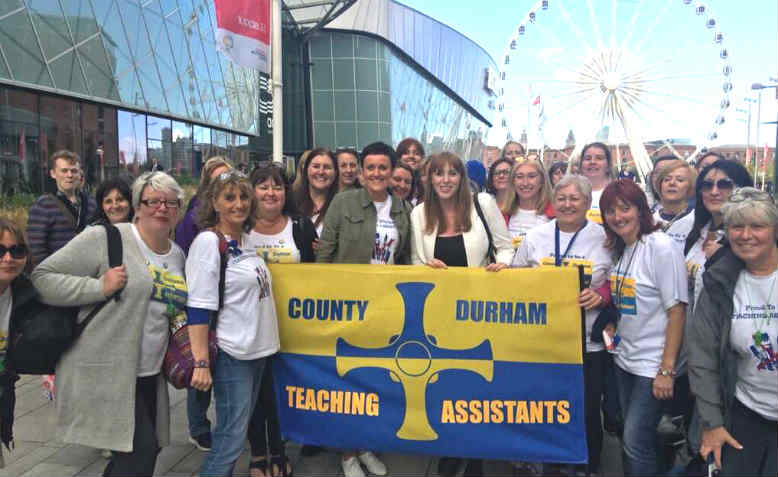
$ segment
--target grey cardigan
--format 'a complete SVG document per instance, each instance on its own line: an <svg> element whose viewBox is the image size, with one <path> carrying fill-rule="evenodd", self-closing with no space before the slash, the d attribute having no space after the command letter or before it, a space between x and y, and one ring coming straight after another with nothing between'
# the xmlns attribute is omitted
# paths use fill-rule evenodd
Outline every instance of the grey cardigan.
<svg viewBox="0 0 778 477"><path fill-rule="evenodd" d="M66 352L56 368L57 394L56 404L58 417L57 433L65 442L125 452L132 452L135 423L135 395L136 375L143 327L153 289L152 279L146 266L146 260L137 243L130 224L117 224L121 234L123 247L123 263L126 267L128 281L118 302L112 300L102 308L70 350ZM83 306L78 318L82 320L93 306L104 300L102 277L108 268L106 235L104 227L89 227L40 264L32 273L32 281L45 303L62 306ZM157 417L156 427L159 446L169 444L169 402L167 385L160 375L157 390Z"/></svg>
<svg viewBox="0 0 778 477"><path fill-rule="evenodd" d="M745 265L730 249L722 249L720 257L703 274L703 289L696 303L692 321L687 324L686 336L689 358L689 372L690 386L696 397L696 407L702 429L707 430L722 426L729 426L730 411L734 400L735 386L737 379L737 358L729 345L729 339L734 305L733 298L736 282Z"/></svg>

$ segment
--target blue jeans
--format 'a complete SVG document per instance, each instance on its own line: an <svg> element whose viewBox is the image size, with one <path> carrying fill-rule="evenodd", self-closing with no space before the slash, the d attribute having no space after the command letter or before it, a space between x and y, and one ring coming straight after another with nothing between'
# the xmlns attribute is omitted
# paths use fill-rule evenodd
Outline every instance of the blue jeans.
<svg viewBox="0 0 778 477"><path fill-rule="evenodd" d="M191 387L187 389L187 413L189 432L190 436L195 437L211 432L211 424L207 417L207 411L211 401L211 390L205 391L200 391Z"/></svg>
<svg viewBox="0 0 778 477"><path fill-rule="evenodd" d="M213 383L213 393L215 401L216 423L213 433L212 447L203 462L200 476L227 476L232 475L235 463L244 448L250 418L254 409L260 389L266 358L250 360L238 360L219 349L212 371Z"/></svg>
<svg viewBox="0 0 778 477"><path fill-rule="evenodd" d="M624 475L654 475L658 474L657 441L656 429L662 413L663 401L657 400L652 393L653 378L647 378L631 374L615 365L616 380L624 421L624 433L622 443Z"/></svg>

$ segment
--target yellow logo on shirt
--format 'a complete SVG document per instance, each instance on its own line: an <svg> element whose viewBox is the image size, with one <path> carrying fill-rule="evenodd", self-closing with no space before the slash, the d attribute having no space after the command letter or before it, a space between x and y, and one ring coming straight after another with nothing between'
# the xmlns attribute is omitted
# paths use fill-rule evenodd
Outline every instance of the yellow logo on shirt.
<svg viewBox="0 0 778 477"><path fill-rule="evenodd" d="M636 315L635 278L627 278L613 274L610 277L611 294L613 298L614 304L618 306L623 316L624 315Z"/></svg>
<svg viewBox="0 0 778 477"><path fill-rule="evenodd" d="M187 288L184 278L169 271L148 263L148 269L153 280L152 300L166 304L165 316L168 318L172 333L176 331L186 324L186 314L185 310L187 299Z"/></svg>
<svg viewBox="0 0 778 477"><path fill-rule="evenodd" d="M584 270L584 287L589 287L591 283L593 270L593 262L590 260L575 258L566 258L568 257L562 259L562 266L573 267L583 266ZM555 257L545 257L540 262L540 266L549 267L555 266Z"/></svg>
<svg viewBox="0 0 778 477"><path fill-rule="evenodd" d="M601 211L597 209L592 208L587 211L586 215L587 219L596 223L602 225L603 221Z"/></svg>
<svg viewBox="0 0 778 477"><path fill-rule="evenodd" d="M522 242L525 237L526 234L522 234L514 237L513 236L512 243L514 249L518 249Z"/></svg>
<svg viewBox="0 0 778 477"><path fill-rule="evenodd" d="M294 251L292 248L284 247L266 247L258 246L256 249L256 254L260 257L267 263L295 263L294 257L293 255Z"/></svg>

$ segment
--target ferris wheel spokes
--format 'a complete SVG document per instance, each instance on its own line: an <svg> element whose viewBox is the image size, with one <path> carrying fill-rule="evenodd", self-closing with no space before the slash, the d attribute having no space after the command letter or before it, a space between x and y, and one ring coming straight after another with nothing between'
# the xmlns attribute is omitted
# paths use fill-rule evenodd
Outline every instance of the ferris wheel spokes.
<svg viewBox="0 0 778 477"><path fill-rule="evenodd" d="M626 47L636 29L637 19L640 14L640 10L643 5L644 0L640 0L633 13L627 33L626 37L622 41L621 48L623 51ZM615 2L618 0L614 0L614 4ZM615 31L615 27L614 29L611 31Z"/></svg>
<svg viewBox="0 0 778 477"><path fill-rule="evenodd" d="M634 55L638 55L646 41L651 37L651 34L656 27L664 18L668 10L672 4L673 0L666 0L665 6L662 10L659 15L657 15L654 21L644 34L642 39L637 43L633 51Z"/></svg>
<svg viewBox="0 0 778 477"><path fill-rule="evenodd" d="M571 20L569 12L566 9L562 0L559 0L558 4L559 4L560 11L563 17L570 27L577 38L585 48L587 54L590 54L593 50L586 39L583 33L575 22Z"/></svg>
<svg viewBox="0 0 778 477"><path fill-rule="evenodd" d="M601 51L604 47L603 42L598 23L596 20L593 7L591 1L592 0L586 0L589 13L590 20L594 31L595 36L597 40L598 47Z"/></svg>

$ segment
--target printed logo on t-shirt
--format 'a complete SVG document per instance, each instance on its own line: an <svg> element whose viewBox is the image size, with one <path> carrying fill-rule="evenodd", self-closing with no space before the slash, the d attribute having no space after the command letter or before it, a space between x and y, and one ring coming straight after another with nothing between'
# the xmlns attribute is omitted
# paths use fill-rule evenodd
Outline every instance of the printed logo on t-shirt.
<svg viewBox="0 0 778 477"><path fill-rule="evenodd" d="M257 279L259 286L260 290L259 299L260 301L270 296L270 282L268 278L267 270L263 267L256 267L255 270L257 274Z"/></svg>
<svg viewBox="0 0 778 477"><path fill-rule="evenodd" d="M600 210L598 209L592 208L587 211L586 216L587 219L596 223L602 225L602 215Z"/></svg>
<svg viewBox="0 0 778 477"><path fill-rule="evenodd" d="M756 366L757 370L762 371L775 371L778 367L778 356L774 350L768 333L756 331L753 336L754 343L749 346L750 349L757 363Z"/></svg>
<svg viewBox="0 0 778 477"><path fill-rule="evenodd" d="M373 263L387 264L388 263L392 253L392 246L394 243L394 239L390 238L388 234L383 234L376 233L372 259Z"/></svg>
<svg viewBox="0 0 778 477"><path fill-rule="evenodd" d="M0 356L4 355L7 348L8 342L8 332L6 331L0 331Z"/></svg>
<svg viewBox="0 0 778 477"><path fill-rule="evenodd" d="M265 246L256 246L256 254L261 257L267 263L294 263L294 251L292 248L284 246L284 241L281 239L279 247Z"/></svg>
<svg viewBox="0 0 778 477"><path fill-rule="evenodd" d="M592 274L593 262L590 260L572 257L566 257L562 259L562 266L571 267L584 266L584 282L583 286L587 289L590 285L592 280ZM544 257L539 265L551 267L555 266L555 257Z"/></svg>
<svg viewBox="0 0 778 477"><path fill-rule="evenodd" d="M521 234L513 237L512 240L512 244L514 249L518 249L524 239L527 233L523 233Z"/></svg>
<svg viewBox="0 0 778 477"><path fill-rule="evenodd" d="M186 314L185 310L187 299L187 291L186 284L183 278L155 265L149 264L148 268L153 280L153 288L151 300L162 303L166 305L164 315L168 320L170 324L170 328L173 333L186 324Z"/></svg>
<svg viewBox="0 0 778 477"><path fill-rule="evenodd" d="M637 315L635 289L635 278L625 278L621 276L611 275L610 279L611 293L613 297L614 303L619 309L622 315Z"/></svg>

